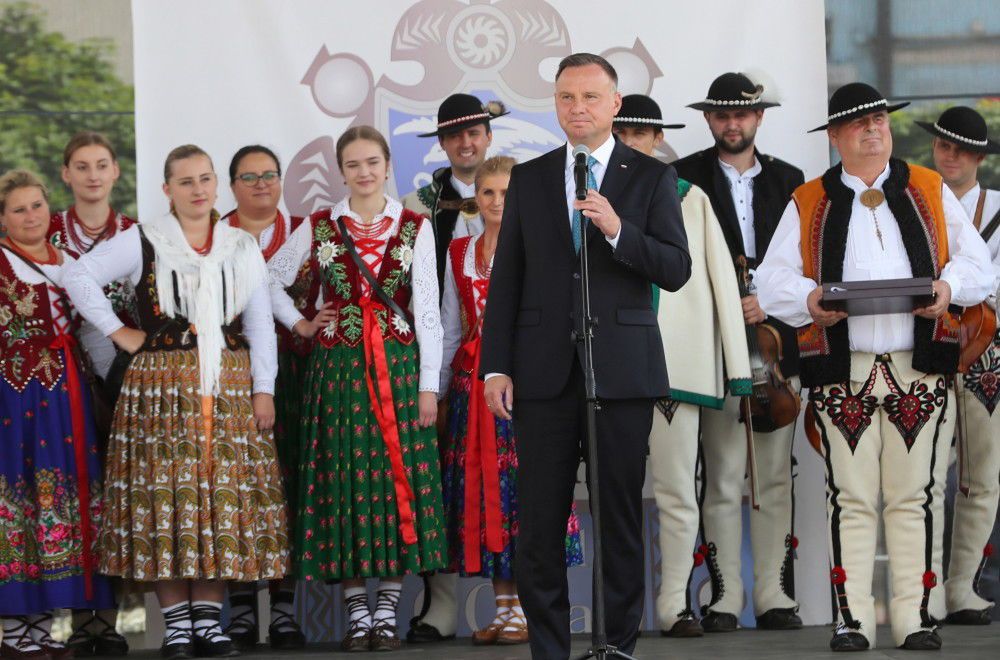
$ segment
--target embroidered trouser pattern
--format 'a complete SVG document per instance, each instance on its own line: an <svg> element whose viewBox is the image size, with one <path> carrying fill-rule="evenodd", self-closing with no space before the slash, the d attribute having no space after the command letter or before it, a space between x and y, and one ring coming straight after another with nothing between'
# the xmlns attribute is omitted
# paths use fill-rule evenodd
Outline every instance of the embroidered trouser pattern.
<svg viewBox="0 0 1000 660"><path fill-rule="evenodd" d="M992 550L988 543L995 522L1000 494L1000 346L996 342L962 379L960 390L963 398L963 406L956 406L955 415L964 410L963 424L966 431L970 492L968 497L959 492L955 499L948 578L945 587L948 613L967 609L982 610L992 605L977 593L977 584L983 568Z"/></svg>
<svg viewBox="0 0 1000 660"><path fill-rule="evenodd" d="M742 505L748 458L744 426L739 421L739 398L727 397L723 410L701 409L701 435L703 462L704 495L701 507L704 545L709 555L706 559L713 578L713 592L709 610L739 615L744 606L744 588L741 576L740 562L742 538ZM750 511L750 534L754 565L753 608L758 616L771 609L797 607L787 564L792 549L793 529L792 447L795 424L771 432L754 434L760 509Z"/></svg>
<svg viewBox="0 0 1000 660"><path fill-rule="evenodd" d="M849 382L812 389L810 397L817 414L827 475L827 502L832 581L836 593L840 624L864 634L874 648L876 620L872 584L877 535L879 494L892 579L892 598L889 611L895 645L901 645L908 634L933 626L928 610L930 595L938 580L933 568L933 540L943 523L935 514L934 490L937 461L947 461L948 439L940 435L947 404L947 391L944 376L928 374L908 384L901 381L891 363L876 362L865 382Z"/></svg>

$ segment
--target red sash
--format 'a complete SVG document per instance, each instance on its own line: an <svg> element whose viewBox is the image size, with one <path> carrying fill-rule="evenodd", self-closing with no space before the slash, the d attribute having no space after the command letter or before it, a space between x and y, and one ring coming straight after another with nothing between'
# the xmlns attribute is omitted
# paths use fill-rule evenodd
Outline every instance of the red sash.
<svg viewBox="0 0 1000 660"><path fill-rule="evenodd" d="M364 351L366 364L365 373L370 400L390 458L403 541L407 544L416 544L415 517L410 504L415 498L403 465L398 426L392 394L390 377L382 333L374 312L378 309L385 309L381 303L372 299L370 293L362 296L359 301L362 310ZM373 382L371 373L373 366L376 373L377 383ZM379 392L376 397L376 384Z"/></svg>
<svg viewBox="0 0 1000 660"><path fill-rule="evenodd" d="M73 350L77 343L73 336L57 330L58 333L48 347L63 350L66 375L66 381L70 402L72 436L76 463L78 498L80 511L83 569L85 585L85 596L89 601L93 596L93 586L92 582L93 562L90 516L90 499L85 417L82 395L82 385L77 368Z"/></svg>
<svg viewBox="0 0 1000 660"><path fill-rule="evenodd" d="M466 440L464 512L464 552L465 570L471 574L481 571L481 552L479 495L482 490L486 528L485 533L487 551L500 553L504 549L497 452L496 421L485 400L484 382L477 377L481 354L481 334L477 333L475 338L467 342L460 348L455 361L467 364L471 360L471 385L468 403L468 422Z"/></svg>

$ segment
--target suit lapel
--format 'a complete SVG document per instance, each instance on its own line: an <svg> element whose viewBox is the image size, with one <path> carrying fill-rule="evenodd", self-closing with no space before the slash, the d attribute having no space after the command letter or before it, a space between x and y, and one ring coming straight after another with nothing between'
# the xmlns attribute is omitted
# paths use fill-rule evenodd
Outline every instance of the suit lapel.
<svg viewBox="0 0 1000 660"><path fill-rule="evenodd" d="M564 247L569 251L570 255L575 255L569 220L568 202L565 193L565 160L566 156L565 145L545 155L549 160L545 168L545 180L543 188L548 198L548 206L552 211L551 215L557 226L557 232Z"/></svg>
<svg viewBox="0 0 1000 660"><path fill-rule="evenodd" d="M612 208L616 208L619 197L629 180L635 168L634 164L635 152L616 139L614 148L611 155L599 190L600 194L608 199ZM599 230L592 223L588 223L588 242L600 236Z"/></svg>

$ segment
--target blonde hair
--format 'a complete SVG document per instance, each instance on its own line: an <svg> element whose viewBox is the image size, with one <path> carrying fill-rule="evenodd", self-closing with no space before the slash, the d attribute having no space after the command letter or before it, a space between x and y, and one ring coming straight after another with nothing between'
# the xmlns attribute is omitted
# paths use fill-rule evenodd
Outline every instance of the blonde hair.
<svg viewBox="0 0 1000 660"><path fill-rule="evenodd" d="M482 180L488 176L501 175L510 176L513 166L517 164L514 158L507 156L494 156L484 161L477 171L474 180L475 187L478 190Z"/></svg>
<svg viewBox="0 0 1000 660"><path fill-rule="evenodd" d="M210 156L201 148L192 144L185 144L177 147L170 151L166 158L164 166L164 182L168 184L172 171L172 166L174 162L196 156L203 156L208 159L214 171L214 165Z"/></svg>
<svg viewBox="0 0 1000 660"><path fill-rule="evenodd" d="M49 199L48 190L38 175L26 170L17 169L6 172L3 176L0 176L0 214L5 212L7 199L13 191L23 188L38 188L42 193L44 199L47 203Z"/></svg>

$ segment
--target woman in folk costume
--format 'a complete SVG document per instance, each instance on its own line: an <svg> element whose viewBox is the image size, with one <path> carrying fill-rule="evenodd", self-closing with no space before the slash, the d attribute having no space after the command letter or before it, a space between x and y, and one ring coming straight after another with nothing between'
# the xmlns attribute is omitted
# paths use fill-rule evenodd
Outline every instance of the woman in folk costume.
<svg viewBox="0 0 1000 660"><path fill-rule="evenodd" d="M52 215L48 238L52 244L77 258L87 253L97 245L134 225L136 221L116 211L110 204L112 189L120 174L116 153L110 141L101 133L86 131L75 134L68 142L63 153L62 179L72 192L74 203L66 210ZM128 653L128 641L116 630L118 607L100 611L81 610L73 612L72 621L73 632L67 643L78 656L119 656ZM124 279L107 284L105 291L121 321L130 327L137 327L138 323L135 307L135 291L130 281ZM87 353L97 375L103 379L107 377L116 353L114 343L102 336L103 341L86 342ZM106 444L106 429L102 429L100 440L101 455ZM100 333L87 323L86 332Z"/></svg>
<svg viewBox="0 0 1000 660"><path fill-rule="evenodd" d="M53 608L104 609L115 602L107 580L97 575L97 558L94 545L101 512L100 470L89 389L79 366L73 334L75 315L62 288L72 256L53 247L46 239L50 218L46 188L35 175L15 169L0 178L0 257L0 373L0 618L3 627L0 658L50 657L61 658L72 656L72 650L50 637Z"/></svg>
<svg viewBox="0 0 1000 660"><path fill-rule="evenodd" d="M221 219L231 226L244 229L257 239L266 263L270 261L291 234L303 224L303 217L286 217L278 208L282 190L281 166L275 153L263 145L249 145L238 150L232 159L229 168L230 186L238 207ZM276 323L275 330L278 340L278 374L275 389L276 415L274 433L290 516L296 509L294 497L297 491L295 480L298 469L298 431L303 382L311 343ZM278 651L303 648L306 639L294 617L295 579L286 577L270 582L270 622L268 633L270 646ZM240 650L252 650L258 642L258 627L254 602L256 591L254 583L233 583L229 588L230 624L226 632ZM314 316L318 282L307 268L289 292L297 309L308 317Z"/></svg>
<svg viewBox="0 0 1000 660"><path fill-rule="evenodd" d="M228 656L239 654L218 624L226 580L245 582L283 577L289 564L285 505L275 447L270 431L274 420L273 388L276 371L276 348L263 258L253 237L218 220L214 208L217 181L210 158L198 147L187 145L174 149L166 158L163 190L171 202L171 212L125 231L83 256L71 269L69 292L83 315L133 358L125 374L113 422L106 471L105 513L99 538L101 572L153 584L166 620L163 657ZM126 277L135 287L141 329L123 327L101 287Z"/></svg>
<svg viewBox="0 0 1000 660"><path fill-rule="evenodd" d="M132 226L137 222L112 208L110 201L113 188L120 175L116 152L108 139L100 133L86 131L75 134L68 142L63 153L62 179L72 192L74 203L67 210L53 214L48 238L54 245L77 258ZM125 639L113 634L117 616L116 612L98 613L99 621L92 622L84 628L93 635L78 636L71 644L79 653L88 644L101 643L99 655L106 655L125 644ZM138 327L134 289L127 279L107 284L105 291L121 321L130 327ZM114 344L108 341L99 343L98 350L88 353L97 375L106 378L115 354ZM79 617L74 613L74 631L81 631Z"/></svg>
<svg viewBox="0 0 1000 660"><path fill-rule="evenodd" d="M442 309L445 360L441 380L441 391L447 393L446 449L442 467L444 500L452 570L464 576L491 577L497 605L496 616L489 626L472 634L474 644L518 644L528 642L528 624L518 598L513 567L517 533L516 442L512 421L498 419L487 409L482 382L477 377L481 339L481 318L486 303L493 255L496 247L513 158L498 155L485 161L475 176L476 201L486 230L478 237L464 237L453 240L448 249ZM567 566L583 563L578 521L574 512L569 519L567 541Z"/></svg>
<svg viewBox="0 0 1000 660"><path fill-rule="evenodd" d="M403 575L444 568L447 560L443 525L438 451L435 431L442 339L433 234L428 222L383 193L391 156L384 136L369 126L351 127L336 144L337 162L351 193L335 206L313 214L309 223L298 229L270 262L271 292L276 318L303 338L316 337L304 384L295 542L296 574L302 579L342 580L350 624L342 644L344 650L392 650L401 645L396 630L396 609ZM314 320L305 319L286 290L307 263L320 279L324 303ZM375 611L369 608L365 583L365 577L380 578Z"/></svg>

